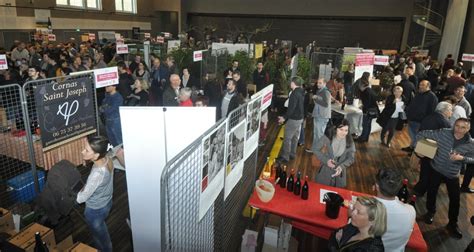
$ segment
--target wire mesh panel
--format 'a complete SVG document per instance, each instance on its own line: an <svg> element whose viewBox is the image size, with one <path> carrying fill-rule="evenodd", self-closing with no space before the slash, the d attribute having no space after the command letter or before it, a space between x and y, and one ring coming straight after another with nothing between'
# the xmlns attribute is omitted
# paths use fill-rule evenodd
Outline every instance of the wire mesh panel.
<svg viewBox="0 0 474 252"><path fill-rule="evenodd" d="M26 138L24 113L21 100L22 99L21 88L18 84L0 86L0 207L7 208L11 208L15 203L22 202L28 202L35 194L34 186L32 186L33 180L27 183L23 189L20 183L22 179L31 176L31 161Z"/></svg>
<svg viewBox="0 0 474 252"><path fill-rule="evenodd" d="M162 251L214 251L214 206L212 205L203 218L199 220L200 195L201 181L201 165L203 156L203 152L201 143L202 136L168 163L163 172L162 177L162 219ZM215 126L202 135L205 136L214 130ZM215 125L220 125L221 121Z"/></svg>
<svg viewBox="0 0 474 252"><path fill-rule="evenodd" d="M337 75L340 73L342 65L342 54L338 53L314 52L311 56L311 79L325 78L327 82L331 78L331 74L335 74Z"/></svg>
<svg viewBox="0 0 474 252"><path fill-rule="evenodd" d="M240 247L241 241L241 237L244 231L246 222L243 221L242 212L246 205L255 184L257 157L258 148L256 149L244 163L242 177L224 201L224 195L222 192L216 201L215 208L215 232L216 250L223 251L235 251ZM247 112L247 104L244 105L231 112L228 117L228 130L232 129L246 118Z"/></svg>

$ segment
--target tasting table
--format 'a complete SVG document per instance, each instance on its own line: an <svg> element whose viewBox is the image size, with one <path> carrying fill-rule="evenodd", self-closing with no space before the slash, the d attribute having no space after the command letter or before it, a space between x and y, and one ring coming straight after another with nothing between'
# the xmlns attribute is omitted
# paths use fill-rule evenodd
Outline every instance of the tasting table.
<svg viewBox="0 0 474 252"><path fill-rule="evenodd" d="M355 192L349 190L327 186L308 181L309 189L309 200L304 200L290 192L285 188L281 188L279 185L275 186L275 194L272 200L266 203L263 202L259 199L255 190L249 200L249 205L254 208L258 209L263 212L278 215L292 220L292 226L321 238L328 239L334 230L347 224L348 215L346 206L341 208L337 219L331 219L325 215L325 204L320 203L320 194L325 190L335 192L342 196L346 200L352 200L354 197L367 194ZM416 222L407 247L415 250L419 252L425 252L429 249Z"/></svg>

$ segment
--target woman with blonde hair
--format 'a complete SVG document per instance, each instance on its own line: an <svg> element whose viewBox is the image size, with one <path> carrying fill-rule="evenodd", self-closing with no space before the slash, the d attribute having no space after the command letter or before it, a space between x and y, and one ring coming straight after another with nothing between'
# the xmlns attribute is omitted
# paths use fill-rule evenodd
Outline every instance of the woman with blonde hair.
<svg viewBox="0 0 474 252"><path fill-rule="evenodd" d="M328 247L329 251L363 251L380 252L385 251L381 237L386 232L387 226L387 216L385 206L379 201L376 198L367 196L359 196L356 201L355 204L350 206L350 211L351 223L335 231L330 237Z"/></svg>
<svg viewBox="0 0 474 252"><path fill-rule="evenodd" d="M144 79L136 79L133 86L134 88L133 93L128 96L125 102L126 107L127 106L146 106L148 105L149 97L148 91L149 87L148 81Z"/></svg>
<svg viewBox="0 0 474 252"><path fill-rule="evenodd" d="M381 144L382 144L389 148L391 147L391 141L395 133L399 120L404 120L406 116L404 111L406 102L406 98L402 95L403 93L403 88L400 86L395 86L392 91L392 94L387 97L385 102L385 106L383 110L379 116L376 121L382 128L380 136ZM388 131L388 135L386 141L385 140L386 134Z"/></svg>

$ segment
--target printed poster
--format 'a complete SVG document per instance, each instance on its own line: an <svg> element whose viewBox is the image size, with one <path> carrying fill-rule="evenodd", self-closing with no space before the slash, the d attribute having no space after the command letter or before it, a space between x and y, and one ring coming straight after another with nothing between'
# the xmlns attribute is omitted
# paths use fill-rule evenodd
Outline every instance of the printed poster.
<svg viewBox="0 0 474 252"><path fill-rule="evenodd" d="M246 120L242 120L237 126L230 130L230 131L227 135L227 150L226 154L227 156L226 161L225 176L224 197L225 200L230 193L242 177L244 162L244 152L246 125Z"/></svg>
<svg viewBox="0 0 474 252"><path fill-rule="evenodd" d="M245 151L244 160L246 160L258 146L259 137L259 133L261 117L261 110L260 112L262 96L250 101L247 106L247 121L246 132Z"/></svg>
<svg viewBox="0 0 474 252"><path fill-rule="evenodd" d="M224 121L213 131L207 136L203 138L202 142L203 158L202 156L201 174L202 174L199 215L199 221L203 218L220 193L224 186L225 157L226 125L227 127L226 121Z"/></svg>
<svg viewBox="0 0 474 252"><path fill-rule="evenodd" d="M373 75L374 63L375 54L373 53L359 53L357 54L356 55L355 62L355 66L354 81L358 80L361 76L362 76L363 72L369 72L371 76Z"/></svg>
<svg viewBox="0 0 474 252"><path fill-rule="evenodd" d="M0 70L3 70L8 69L8 65L6 55L4 54L0 54Z"/></svg>

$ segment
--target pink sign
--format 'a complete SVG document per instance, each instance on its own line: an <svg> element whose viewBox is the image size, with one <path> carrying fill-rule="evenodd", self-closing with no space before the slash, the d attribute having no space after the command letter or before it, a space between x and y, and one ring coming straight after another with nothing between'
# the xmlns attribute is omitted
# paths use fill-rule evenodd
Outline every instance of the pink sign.
<svg viewBox="0 0 474 252"><path fill-rule="evenodd" d="M381 55L375 55L374 60L374 65L380 65L384 66L389 65L389 56Z"/></svg>
<svg viewBox="0 0 474 252"><path fill-rule="evenodd" d="M2 54L0 54L0 70L3 70L8 69L7 58L6 60L6 55Z"/></svg>
<svg viewBox="0 0 474 252"><path fill-rule="evenodd" d="M89 36L89 40L95 40L96 38L96 37L95 33L89 33L88 36Z"/></svg>
<svg viewBox="0 0 474 252"><path fill-rule="evenodd" d="M365 66L374 65L374 53L359 53L361 54L356 54L355 65L358 66Z"/></svg>
<svg viewBox="0 0 474 252"><path fill-rule="evenodd" d="M96 88L99 88L118 84L119 80L118 73L118 68L116 67L111 67L107 68L103 68L94 70L95 82L95 84Z"/></svg>
<svg viewBox="0 0 474 252"><path fill-rule="evenodd" d="M194 62L201 61L203 57L202 51L194 51L193 54L193 60Z"/></svg>
<svg viewBox="0 0 474 252"><path fill-rule="evenodd" d="M117 44L116 46L116 50L117 54L128 54L129 50L128 52L128 45L124 44Z"/></svg>

